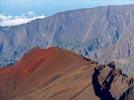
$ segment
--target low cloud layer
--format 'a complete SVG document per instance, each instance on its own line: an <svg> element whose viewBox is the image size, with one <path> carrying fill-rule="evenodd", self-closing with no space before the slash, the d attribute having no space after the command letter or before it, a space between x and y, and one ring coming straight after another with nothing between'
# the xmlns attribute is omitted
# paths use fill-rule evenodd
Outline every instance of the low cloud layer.
<svg viewBox="0 0 134 100"><path fill-rule="evenodd" d="M28 13L20 15L21 16L14 16L10 15L0 14L0 26L13 26L26 23L36 19L44 18L45 16L44 15L40 16L35 15L33 12L29 11Z"/></svg>

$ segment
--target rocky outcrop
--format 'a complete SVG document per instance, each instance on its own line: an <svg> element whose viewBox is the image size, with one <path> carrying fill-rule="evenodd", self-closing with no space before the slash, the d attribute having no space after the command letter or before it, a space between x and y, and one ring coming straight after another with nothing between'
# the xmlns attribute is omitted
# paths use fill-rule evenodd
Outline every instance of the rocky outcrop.
<svg viewBox="0 0 134 100"><path fill-rule="evenodd" d="M122 98L126 98L126 100L132 100L129 97L128 99L129 96L132 97L133 91L130 91L129 92L128 87L130 90L133 89L133 82L134 82L133 78L129 78L128 76L123 74L121 70L122 69L119 69L115 67L116 68L111 68L111 64L109 67L109 65L107 66L103 65L99 65L99 66L95 68L92 78L93 85L95 94L101 99L99 100L104 100L108 99L109 100L125 100L125 99ZM128 91L127 93L127 95L125 91Z"/></svg>

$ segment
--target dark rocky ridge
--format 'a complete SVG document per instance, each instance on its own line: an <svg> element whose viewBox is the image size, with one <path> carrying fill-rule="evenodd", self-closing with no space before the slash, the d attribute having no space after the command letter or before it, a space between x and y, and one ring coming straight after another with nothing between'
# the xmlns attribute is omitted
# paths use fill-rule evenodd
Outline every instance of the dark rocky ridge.
<svg viewBox="0 0 134 100"><path fill-rule="evenodd" d="M133 69L134 49L134 27L133 29L134 23L134 5L125 5L123 6L116 6L96 7L96 8L76 10L59 13L49 17L42 19L38 19L29 23L21 25L10 27L0 27L0 61L1 66L5 66L5 65L14 63L14 62L22 56L25 52L33 47L37 47L35 46L47 48L49 46L56 46L58 47L70 49L74 51L79 52L86 57L91 58L100 62L101 63L107 63L112 60L118 61L116 62L123 65L125 69L127 65L129 68L128 73L130 69L131 70L133 75L134 67Z"/></svg>

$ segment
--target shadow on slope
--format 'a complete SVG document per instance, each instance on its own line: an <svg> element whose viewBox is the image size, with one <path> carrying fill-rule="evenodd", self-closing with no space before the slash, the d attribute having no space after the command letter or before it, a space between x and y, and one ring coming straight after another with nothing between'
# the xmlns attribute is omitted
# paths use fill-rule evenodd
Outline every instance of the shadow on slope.
<svg viewBox="0 0 134 100"><path fill-rule="evenodd" d="M106 78L103 83L102 86L100 85L98 77L100 73L100 70L95 68L94 71L92 78L92 84L94 89L95 95L99 97L100 99L101 100L115 100L111 94L110 91L109 91L114 78L113 71L114 70L111 70Z"/></svg>

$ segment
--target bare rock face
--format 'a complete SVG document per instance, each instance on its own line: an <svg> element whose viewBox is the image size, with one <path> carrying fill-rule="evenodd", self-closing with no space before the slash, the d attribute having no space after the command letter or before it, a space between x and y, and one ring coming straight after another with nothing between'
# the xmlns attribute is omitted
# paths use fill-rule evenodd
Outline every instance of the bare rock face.
<svg viewBox="0 0 134 100"><path fill-rule="evenodd" d="M106 98L109 100L118 100L122 98L125 98L125 100L132 100L134 91L133 90L133 78L130 78L126 75L122 73L121 69L116 68L115 64L113 62L107 65L101 65L96 62L90 60L83 57L82 56L67 50L56 48L50 48L46 49L34 48L24 55L21 60L14 65L10 66L6 68L1 68L0 71L0 100L53 100L57 100L61 99L68 100L89 100L89 98L92 100L106 100Z"/></svg>
<svg viewBox="0 0 134 100"><path fill-rule="evenodd" d="M38 19L29 23L21 25L9 27L0 27L0 65L3 66L7 65L11 65L21 58L24 53L33 47L41 47L45 48L54 46L55 47L59 47L64 48L75 51L80 53L84 56L88 58L90 58L97 61L101 63L107 63L112 60L115 60L122 68L124 72L126 72L126 68L129 68L127 72L133 74L134 69L133 65L134 53L134 27L133 29L134 23L134 5L126 5L124 6L113 6L99 7L88 9L74 10L56 14L52 16L44 18L45 19Z"/></svg>
<svg viewBox="0 0 134 100"><path fill-rule="evenodd" d="M96 95L97 96L101 99L99 100L104 100L108 99L109 100L125 100L126 97L126 100L131 100L131 99L133 96L133 82L134 82L133 78L130 78L126 75L122 73L121 69L119 69L115 67L115 69L110 67L112 65L108 66L110 65L107 66L103 65L97 65L99 66L95 68L92 78L92 80L94 91Z"/></svg>

